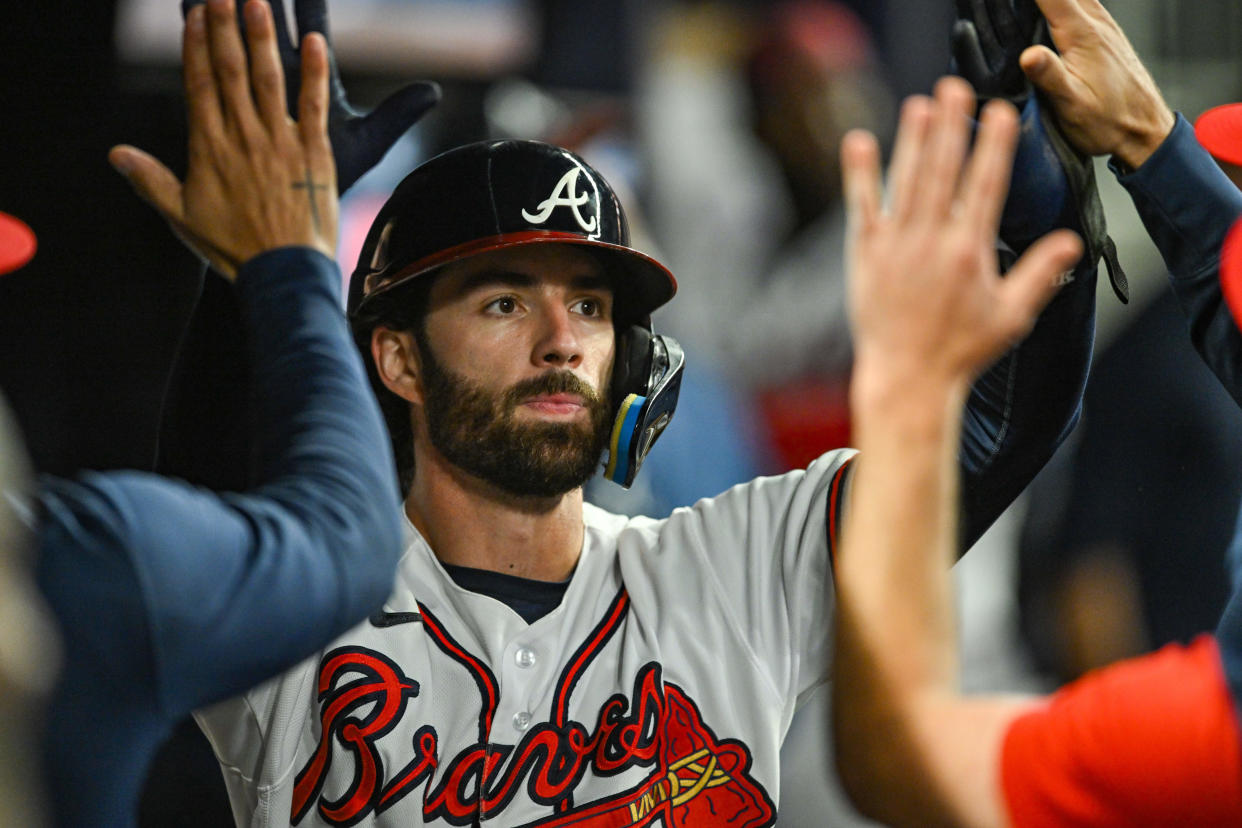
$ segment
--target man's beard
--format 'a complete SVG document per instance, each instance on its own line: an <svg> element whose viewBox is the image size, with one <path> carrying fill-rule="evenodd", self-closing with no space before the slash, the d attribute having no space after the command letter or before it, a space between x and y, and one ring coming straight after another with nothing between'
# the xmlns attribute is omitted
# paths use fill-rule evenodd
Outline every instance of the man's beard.
<svg viewBox="0 0 1242 828"><path fill-rule="evenodd" d="M452 464L508 493L519 496L549 497L561 495L585 484L595 474L610 435L611 419L606 394L598 394L572 372L559 371L522 381L502 391L490 391L442 366L425 343L420 341L426 397L425 407L429 437L433 446ZM519 405L533 396L566 393L581 396L589 416L585 422L518 422L516 414Z"/></svg>

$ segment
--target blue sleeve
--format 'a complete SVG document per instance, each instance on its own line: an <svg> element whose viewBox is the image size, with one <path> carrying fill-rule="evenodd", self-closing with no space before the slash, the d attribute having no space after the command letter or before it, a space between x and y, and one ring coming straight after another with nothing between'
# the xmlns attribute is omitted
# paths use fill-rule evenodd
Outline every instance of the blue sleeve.
<svg viewBox="0 0 1242 828"><path fill-rule="evenodd" d="M76 480L45 480L42 495L40 583L64 629L67 665L100 671L97 680L123 685L135 696L149 695L156 708L171 716L239 692L291 665L365 617L387 596L400 550L399 501L387 434L339 306L340 275L333 261L307 248L285 248L260 255L242 268L237 283L253 370L258 486L245 494L218 494L166 478L138 472L88 473Z"/></svg>
<svg viewBox="0 0 1242 828"><path fill-rule="evenodd" d="M971 389L964 417L959 458L962 477L962 550L974 543L1031 481L1078 422L1094 344L1096 266L1080 265L1069 281L1043 311L1031 333L980 376Z"/></svg>
<svg viewBox="0 0 1242 828"><path fill-rule="evenodd" d="M1139 169L1125 174L1114 165L1120 183L1128 190L1145 227L1164 259L1173 289L1187 317L1192 344L1233 397L1242 405L1242 337L1221 295L1219 280L1220 251L1227 231L1242 212L1242 194L1196 140L1192 126L1179 114L1172 134Z"/></svg>

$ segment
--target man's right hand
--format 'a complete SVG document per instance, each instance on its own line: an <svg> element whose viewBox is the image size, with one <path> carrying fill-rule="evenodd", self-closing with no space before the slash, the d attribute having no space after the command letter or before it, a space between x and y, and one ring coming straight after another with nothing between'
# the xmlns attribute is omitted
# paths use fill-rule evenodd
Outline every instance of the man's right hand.
<svg viewBox="0 0 1242 828"><path fill-rule="evenodd" d="M1023 71L1051 102L1062 130L1079 151L1092 155L1111 154L1131 168L1138 168L1160 145L1173 129L1175 117L1123 32L1099 0L1038 0L1059 54L1043 45L1031 46L1022 53L1020 60Z"/></svg>
<svg viewBox="0 0 1242 828"><path fill-rule="evenodd" d="M189 115L189 163L185 182L181 182L163 163L137 148L125 145L114 147L108 158L130 180L137 192L165 217L179 237L229 280L246 261L267 250L288 246L308 246L334 257L337 237L337 207L335 168L327 135L328 61L326 45L321 34L308 35L301 50L303 81L299 98L297 123L286 114L285 84L271 11L264 0L248 0L244 9L248 43L243 47L232 0L210 0L187 13L183 44L184 79Z"/></svg>

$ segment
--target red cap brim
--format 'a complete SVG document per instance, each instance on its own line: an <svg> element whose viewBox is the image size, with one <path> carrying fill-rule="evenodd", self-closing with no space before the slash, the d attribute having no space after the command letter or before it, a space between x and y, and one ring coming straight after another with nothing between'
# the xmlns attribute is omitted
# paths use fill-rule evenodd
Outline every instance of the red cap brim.
<svg viewBox="0 0 1242 828"><path fill-rule="evenodd" d="M33 257L37 247L36 236L29 226L16 217L0 212L0 274L8 273L25 265Z"/></svg>
<svg viewBox="0 0 1242 828"><path fill-rule="evenodd" d="M1222 249L1219 277L1223 296L1237 326L1242 330L1242 218L1239 218L1234 224L1226 236Z"/></svg>
<svg viewBox="0 0 1242 828"><path fill-rule="evenodd" d="M1233 165L1242 166L1242 103L1234 103L1215 107L1206 111L1196 120L1195 131L1198 141L1217 159Z"/></svg>

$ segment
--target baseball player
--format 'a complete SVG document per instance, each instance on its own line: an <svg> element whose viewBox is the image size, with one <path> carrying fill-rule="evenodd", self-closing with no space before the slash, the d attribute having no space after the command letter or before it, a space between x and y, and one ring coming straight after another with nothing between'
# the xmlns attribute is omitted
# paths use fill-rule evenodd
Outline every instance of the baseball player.
<svg viewBox="0 0 1242 828"><path fill-rule="evenodd" d="M337 213L335 167L328 139L329 55L321 34L303 41L297 123L289 118L273 20L267 3L253 0L245 6L245 48L229 0L210 0L187 15L183 46L189 117L189 166L184 183L154 158L130 146L115 147L108 157L188 244L234 284L243 311L254 375L257 486L243 493L217 495L164 477L137 472L86 473L74 479L42 479L37 496L38 583L58 623L64 654L63 669L49 705L42 757L52 813L60 826L132 825L148 765L175 722L195 707L237 693L293 664L372 612L389 590L400 549L397 492L387 468L392 463L380 417L339 308L340 274L334 263Z"/></svg>
<svg viewBox="0 0 1242 828"><path fill-rule="evenodd" d="M630 247L624 213L610 186L586 161L563 149L528 141L494 141L452 149L417 168L396 188L371 228L350 285L349 313L390 429L404 502L405 552L384 608L285 674L196 714L223 767L236 820L240 825L773 825L776 819L780 745L799 702L830 680L832 554L852 451L833 451L797 472L750 482L660 520L615 516L583 502L582 487L606 454L605 476L627 485L672 414L685 357L677 343L652 331L648 315L674 295L674 279L658 262ZM1026 483L1074 421L1090 351L1095 265L1091 261L1054 301L1028 337L994 365L970 393L971 424L960 445L967 498L964 537L972 541ZM960 100L945 98L944 107L968 115Z"/></svg>
<svg viewBox="0 0 1242 828"><path fill-rule="evenodd" d="M892 270L902 256L928 257L918 248L917 212L898 194L888 214L875 204L876 152L872 138L855 134L842 151L856 232L852 269L860 356L851 391L861 450L838 566L837 668L859 678L833 695L839 769L854 800L868 815L892 825L1141 826L1242 824L1242 732L1239 728L1242 595L1234 559L1235 591L1214 637L1207 636L1089 674L1047 698L963 697L957 689L957 652L952 623L952 588L944 573L953 548L956 473L948 461L960 423L961 397L971 378L1013 331L1028 323L1045 292L1047 268L1028 267L1022 284L998 283L992 274L963 285L948 268L916 290ZM1014 54L1081 153L1106 153L1166 261L1196 346L1236 398L1242 340L1221 299L1219 252L1231 225L1242 212L1242 196L1197 143L1189 123L1169 109L1115 21L1095 0L1038 0L1058 51L1039 45ZM988 227L998 221L994 188L1004 186L1004 163L971 165L963 186L929 222L940 222L943 237L974 231L961 225L973 215ZM980 142L1001 156L1016 138L1014 109L998 103L989 109ZM915 154L929 117L925 102L906 114L901 141ZM1224 280L1242 279L1241 224L1232 234ZM906 182L938 174L926 164Z"/></svg>

